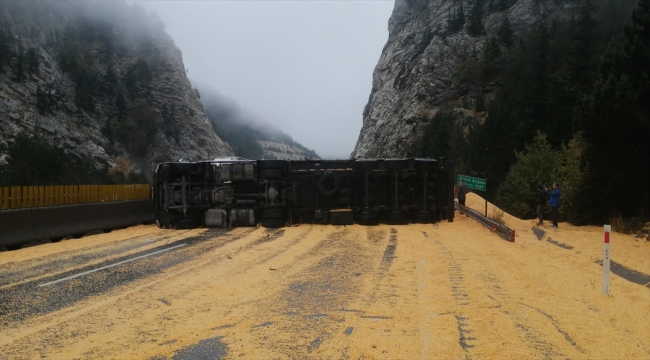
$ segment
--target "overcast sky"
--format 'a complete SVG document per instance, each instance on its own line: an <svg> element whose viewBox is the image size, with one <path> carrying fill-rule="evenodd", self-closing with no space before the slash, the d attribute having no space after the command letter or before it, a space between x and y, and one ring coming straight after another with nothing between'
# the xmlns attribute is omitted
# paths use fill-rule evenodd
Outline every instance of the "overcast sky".
<svg viewBox="0 0 650 360"><path fill-rule="evenodd" d="M371 90L373 72L388 37L387 24L394 5L393 0L353 1L214 1L139 1L147 10L154 10L166 26L166 30L183 52L184 63L193 82L208 85L224 95L232 98L263 120L276 124L297 141L327 158L348 158L355 145L362 123L362 112Z"/></svg>

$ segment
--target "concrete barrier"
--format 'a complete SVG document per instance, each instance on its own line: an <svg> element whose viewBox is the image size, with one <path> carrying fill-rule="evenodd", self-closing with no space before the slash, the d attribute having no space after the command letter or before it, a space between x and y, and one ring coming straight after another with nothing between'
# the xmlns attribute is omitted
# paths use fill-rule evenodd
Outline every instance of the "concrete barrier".
<svg viewBox="0 0 650 360"><path fill-rule="evenodd" d="M0 246L6 247L10 247L22 244L34 240L35 236L32 220L31 209L20 209L18 210L12 210L0 211Z"/></svg>
<svg viewBox="0 0 650 360"><path fill-rule="evenodd" d="M81 235L91 231L112 229L154 221L154 209L152 200L132 200L126 201L45 207L28 209L0 211L0 246L10 247L26 243L30 241L45 239L57 239L69 236Z"/></svg>

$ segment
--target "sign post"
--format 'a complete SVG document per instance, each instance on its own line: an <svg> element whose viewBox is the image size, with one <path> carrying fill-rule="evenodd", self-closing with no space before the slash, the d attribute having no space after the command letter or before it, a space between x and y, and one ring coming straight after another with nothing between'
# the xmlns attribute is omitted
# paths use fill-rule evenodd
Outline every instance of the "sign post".
<svg viewBox="0 0 650 360"><path fill-rule="evenodd" d="M603 281L602 290L603 294L608 295L610 290L609 284L610 272L610 259L611 255L610 250L610 245L611 225L604 225L604 243L603 266Z"/></svg>
<svg viewBox="0 0 650 360"><path fill-rule="evenodd" d="M486 184L487 180L485 179L477 178L464 175L458 175L457 185L461 182L459 181L463 179L466 184L467 188L486 192ZM487 218L487 197L485 200L485 215Z"/></svg>

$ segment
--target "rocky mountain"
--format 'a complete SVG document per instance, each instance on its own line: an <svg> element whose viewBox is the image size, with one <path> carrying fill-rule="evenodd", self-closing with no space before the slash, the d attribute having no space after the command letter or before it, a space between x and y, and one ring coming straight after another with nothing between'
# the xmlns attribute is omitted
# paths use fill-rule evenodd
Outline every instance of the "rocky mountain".
<svg viewBox="0 0 650 360"><path fill-rule="evenodd" d="M352 158L397 157L408 156L412 151L412 147L423 136L423 130L443 106L452 106L459 117L458 121L466 125L466 110L460 107L458 100L474 105L478 97L501 85L498 80L480 87L465 86L467 82L459 81L464 75L462 66L469 59L478 59L485 50L491 38L510 36L516 38L525 34L540 22L570 17L579 1L575 0L396 0L394 10L388 24L389 38L373 74L373 85L369 100L363 112L363 125Z"/></svg>
<svg viewBox="0 0 650 360"><path fill-rule="evenodd" d="M292 160L314 159L321 158L315 151L307 148L296 141L278 127L261 119L255 114L242 108L237 102L222 95L207 86L199 86L202 101L207 115L217 134L231 145L236 155L251 159L269 159Z"/></svg>
<svg viewBox="0 0 650 360"><path fill-rule="evenodd" d="M217 136L203 110L198 94L187 78L180 50L164 29L164 24L154 15L149 15L138 4L130 5L123 1L95 2L61 1L1 1L0 7L0 163L9 161L3 151L21 133L33 134L75 156L92 158L97 169L120 167L150 174L157 163L181 159L196 160L234 154L232 148Z"/></svg>

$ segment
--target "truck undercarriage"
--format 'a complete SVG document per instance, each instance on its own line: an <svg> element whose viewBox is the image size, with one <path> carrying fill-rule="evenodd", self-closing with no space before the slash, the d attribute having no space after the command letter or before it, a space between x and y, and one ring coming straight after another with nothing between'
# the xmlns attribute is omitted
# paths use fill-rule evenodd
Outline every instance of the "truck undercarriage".
<svg viewBox="0 0 650 360"><path fill-rule="evenodd" d="M304 223L316 223L342 225L354 224L375 225L381 222L396 225L412 222L431 223L444 219L452 222L454 216L453 193L453 163L451 159L439 158L356 160L307 160L295 161L273 160L249 160L241 158L226 158L209 161L161 163L155 171L154 198L157 225L162 228L226 227L262 225L271 228Z"/></svg>

